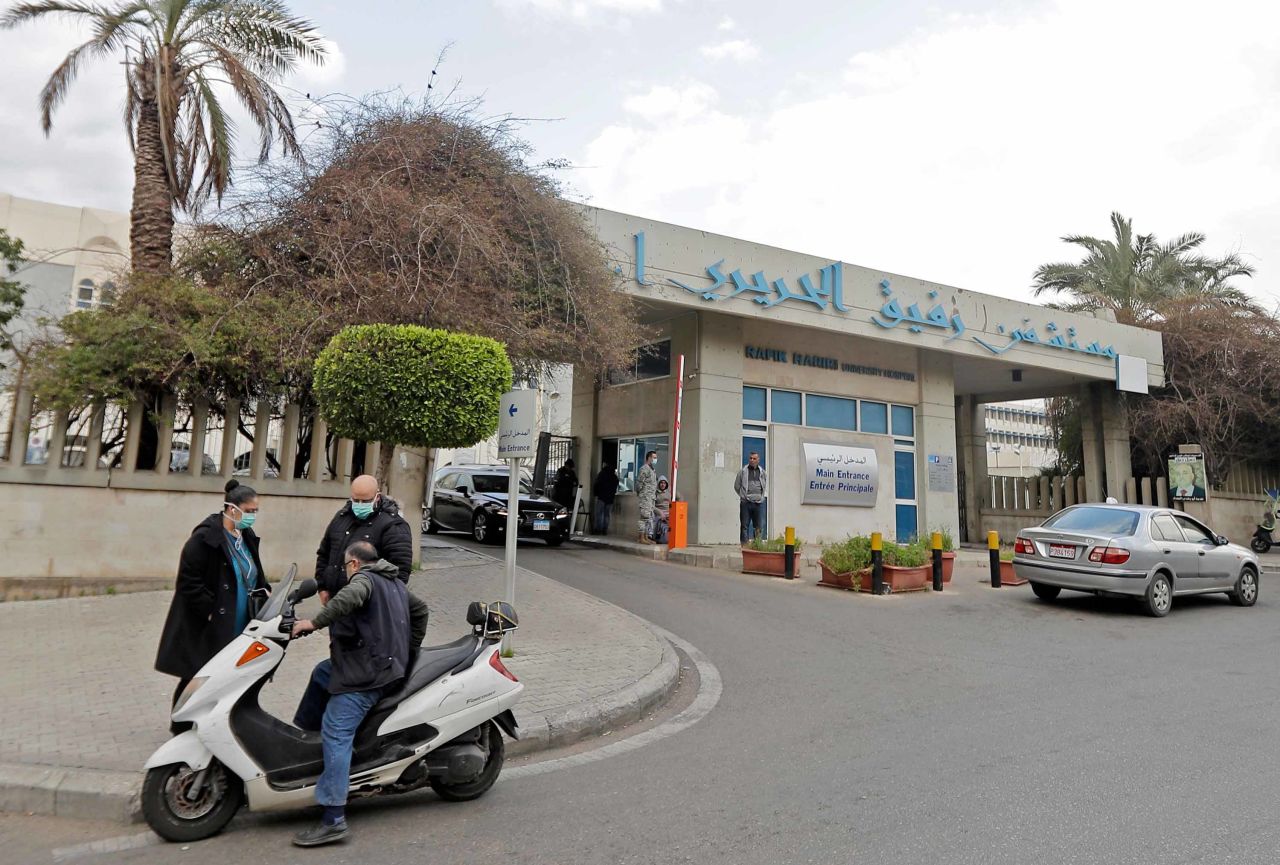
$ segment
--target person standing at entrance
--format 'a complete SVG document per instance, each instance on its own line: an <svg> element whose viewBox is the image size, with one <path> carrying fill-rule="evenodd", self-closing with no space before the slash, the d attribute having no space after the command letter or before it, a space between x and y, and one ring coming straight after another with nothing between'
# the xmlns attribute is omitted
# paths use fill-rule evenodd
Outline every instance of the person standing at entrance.
<svg viewBox="0 0 1280 865"><path fill-rule="evenodd" d="M657 461L657 451L650 450L646 454L644 463L637 477L635 489L639 511L638 532L639 543L651 545L655 543L650 536L654 512L655 498L657 490L657 476L654 468Z"/></svg>
<svg viewBox="0 0 1280 865"><path fill-rule="evenodd" d="M744 544L754 537L760 536L763 530L763 503L767 481L767 474L764 468L759 465L759 452L751 451L747 462L735 479L734 488L740 499L740 541Z"/></svg>
<svg viewBox="0 0 1280 865"><path fill-rule="evenodd" d="M597 534L608 534L611 512L619 484L619 478L610 463L604 463L594 482L593 493L595 498L593 531Z"/></svg>

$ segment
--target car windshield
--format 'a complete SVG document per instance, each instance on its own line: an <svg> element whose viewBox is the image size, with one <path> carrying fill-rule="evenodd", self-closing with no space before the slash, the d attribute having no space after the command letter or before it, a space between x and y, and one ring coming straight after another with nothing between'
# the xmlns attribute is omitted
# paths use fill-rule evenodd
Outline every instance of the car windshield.
<svg viewBox="0 0 1280 865"><path fill-rule="evenodd" d="M255 617L261 621L270 621L282 613L287 597L293 586L297 573L297 564L292 565L285 578L273 589L267 602Z"/></svg>
<svg viewBox="0 0 1280 865"><path fill-rule="evenodd" d="M1119 508L1105 507L1078 507L1065 510L1055 515L1044 523L1042 527L1066 531L1116 536L1130 536L1134 534L1139 520L1138 512Z"/></svg>
<svg viewBox="0 0 1280 865"><path fill-rule="evenodd" d="M508 492L509 474L476 474L472 476L476 493L495 493L504 494ZM528 480L521 478L520 483L520 493L525 494L532 494L532 486Z"/></svg>

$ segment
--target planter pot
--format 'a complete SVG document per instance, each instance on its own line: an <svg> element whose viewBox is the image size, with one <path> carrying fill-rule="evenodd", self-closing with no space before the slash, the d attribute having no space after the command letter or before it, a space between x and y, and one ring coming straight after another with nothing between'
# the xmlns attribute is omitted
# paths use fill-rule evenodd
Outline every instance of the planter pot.
<svg viewBox="0 0 1280 865"><path fill-rule="evenodd" d="M944 584L951 582L956 556L955 552L944 551L942 555L942 564L943 580Z"/></svg>
<svg viewBox="0 0 1280 865"><path fill-rule="evenodd" d="M859 586L854 579L858 576L853 572L836 573L827 566L825 562L820 560L819 564L821 572L820 585L851 590L858 590Z"/></svg>
<svg viewBox="0 0 1280 865"><path fill-rule="evenodd" d="M903 567L884 565L883 584L893 592L900 592L919 591L924 589L931 583L932 575L931 564L917 567ZM873 580L871 569L861 573L861 591L871 592Z"/></svg>
<svg viewBox="0 0 1280 865"><path fill-rule="evenodd" d="M757 574L780 577L785 577L785 552L770 552L742 549L743 565L742 569L743 573ZM796 567L799 571L799 556L797 552L796 561Z"/></svg>
<svg viewBox="0 0 1280 865"><path fill-rule="evenodd" d="M1000 577L1002 586L1019 586L1027 584L1027 580L1017 578L1012 561L1002 561L1000 563Z"/></svg>

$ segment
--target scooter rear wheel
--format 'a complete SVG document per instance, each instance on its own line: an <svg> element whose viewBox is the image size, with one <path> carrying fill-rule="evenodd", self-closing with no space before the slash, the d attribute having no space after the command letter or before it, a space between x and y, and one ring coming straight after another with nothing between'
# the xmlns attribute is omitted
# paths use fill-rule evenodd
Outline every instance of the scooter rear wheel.
<svg viewBox="0 0 1280 865"><path fill-rule="evenodd" d="M1270 549L1272 544L1264 538L1256 536L1251 540L1250 547L1256 554L1266 554Z"/></svg>
<svg viewBox="0 0 1280 865"><path fill-rule="evenodd" d="M451 783L441 778L433 777L428 780L433 791L444 800L457 802L474 800L488 791L497 780L504 762L504 744L501 732L492 721L487 721L481 733L488 738L489 755L484 767L475 780L461 783Z"/></svg>
<svg viewBox="0 0 1280 865"><path fill-rule="evenodd" d="M220 763L214 759L209 766L199 790L189 799L190 787L200 773L183 764L173 764L152 769L147 772L142 791L142 810L147 823L158 835L171 842L189 842L211 837L223 829L239 809L243 798L243 785Z"/></svg>

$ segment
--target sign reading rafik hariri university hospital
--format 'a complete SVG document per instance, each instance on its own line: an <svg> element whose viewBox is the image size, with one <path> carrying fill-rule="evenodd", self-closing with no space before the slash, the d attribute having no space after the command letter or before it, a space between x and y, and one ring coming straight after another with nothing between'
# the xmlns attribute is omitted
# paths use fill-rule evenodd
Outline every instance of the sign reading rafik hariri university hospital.
<svg viewBox="0 0 1280 865"><path fill-rule="evenodd" d="M878 465L875 450L868 448L806 442L801 444L805 471L802 504L866 507L875 507L879 480Z"/></svg>

